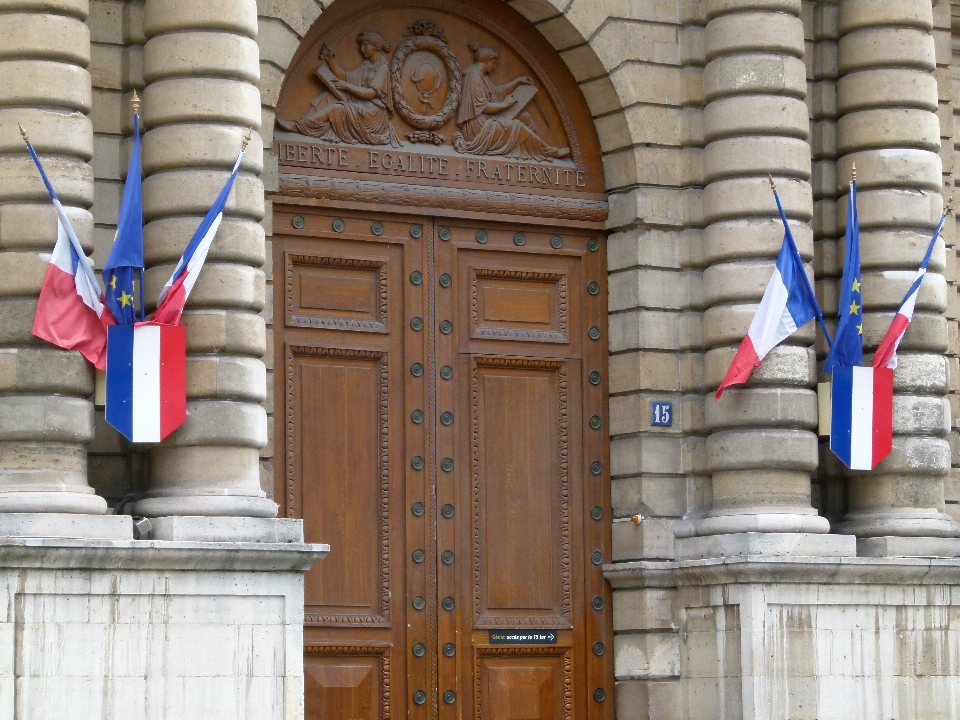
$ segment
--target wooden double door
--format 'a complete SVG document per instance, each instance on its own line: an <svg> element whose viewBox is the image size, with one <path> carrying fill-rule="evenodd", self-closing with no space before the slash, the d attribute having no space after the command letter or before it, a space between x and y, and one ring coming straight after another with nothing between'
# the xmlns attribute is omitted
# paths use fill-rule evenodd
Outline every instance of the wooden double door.
<svg viewBox="0 0 960 720"><path fill-rule="evenodd" d="M277 497L289 516L304 518L306 541L330 543L330 555L306 575L304 631L305 704L307 720L356 720L396 718L482 718L492 720L612 718L610 595L599 569L609 549L609 495L605 440L605 298L603 249L595 233L513 224L290 206L275 209L274 259Z"/></svg>

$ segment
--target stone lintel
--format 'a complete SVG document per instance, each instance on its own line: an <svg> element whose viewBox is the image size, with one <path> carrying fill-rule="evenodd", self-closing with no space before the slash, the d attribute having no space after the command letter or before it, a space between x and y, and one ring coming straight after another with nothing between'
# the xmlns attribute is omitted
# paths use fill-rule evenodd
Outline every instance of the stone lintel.
<svg viewBox="0 0 960 720"><path fill-rule="evenodd" d="M887 536L881 537L857 538L857 554L862 557L907 557L954 558L960 556L960 538Z"/></svg>
<svg viewBox="0 0 960 720"><path fill-rule="evenodd" d="M960 558L881 557L785 557L746 556L739 557L657 562L645 561L606 564L603 568L605 577L615 589L664 588L686 586L754 583L765 584L846 585L865 585L937 586L960 585Z"/></svg>
<svg viewBox="0 0 960 720"><path fill-rule="evenodd" d="M0 568L91 569L127 570L304 572L329 553L329 545L296 543L222 542L161 541L153 540L96 540L0 537Z"/></svg>
<svg viewBox="0 0 960 720"><path fill-rule="evenodd" d="M216 542L226 539L233 542L272 543L303 543L303 521L299 519L275 518L196 516L168 516L166 517L151 518L152 529L149 536L151 540Z"/></svg>
<svg viewBox="0 0 960 720"><path fill-rule="evenodd" d="M0 543L7 538L52 538L89 540L93 539L114 540L132 540L133 534L132 517L124 515L97 515L62 513L0 513Z"/></svg>
<svg viewBox="0 0 960 720"><path fill-rule="evenodd" d="M677 558L684 560L750 556L856 557L856 540L854 536L806 533L745 532L720 535L709 535L697 537L677 538L676 544Z"/></svg>

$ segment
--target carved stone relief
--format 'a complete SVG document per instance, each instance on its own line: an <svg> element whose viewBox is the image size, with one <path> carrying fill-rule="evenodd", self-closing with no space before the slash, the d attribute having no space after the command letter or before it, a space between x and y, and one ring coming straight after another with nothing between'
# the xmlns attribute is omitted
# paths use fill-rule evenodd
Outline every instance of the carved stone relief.
<svg viewBox="0 0 960 720"><path fill-rule="evenodd" d="M280 129L332 143L401 147L400 134L410 143L452 147L457 153L478 156L492 156L551 163L572 154L569 147L545 139L539 125L554 125L556 112L544 98L537 81L525 73L509 78L501 77L501 56L506 50L495 42L469 37L469 28L458 28L457 48L448 40L447 31L440 23L420 18L401 32L402 41L394 52L390 40L377 30L348 28L329 43L321 42L317 54L320 63L313 71L316 94L305 113L287 120L281 106L277 122ZM347 45L341 42L353 35L361 61L350 71L341 66L337 49L347 58ZM446 125L452 128L449 134L437 132ZM461 58L470 60L462 70Z"/></svg>
<svg viewBox="0 0 960 720"><path fill-rule="evenodd" d="M592 222L606 215L602 167L597 163L585 164L584 149L599 150L589 113L579 97L575 80L563 66L557 67L544 38L534 31L514 37L466 7L437 0L360 0L329 11L308 35L289 68L278 103L274 149L280 161L280 192L322 200L347 197L372 203L385 192L406 198L402 204L437 202L437 207L485 212L507 210L512 214L531 214Z"/></svg>

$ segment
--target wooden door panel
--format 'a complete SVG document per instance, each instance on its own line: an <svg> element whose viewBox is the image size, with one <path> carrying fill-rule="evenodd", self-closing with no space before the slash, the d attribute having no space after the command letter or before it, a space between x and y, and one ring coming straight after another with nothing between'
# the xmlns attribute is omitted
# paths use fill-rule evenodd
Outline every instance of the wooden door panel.
<svg viewBox="0 0 960 720"><path fill-rule="evenodd" d="M483 357L472 361L473 514L475 591L475 628L521 625L570 626L570 530L568 457L569 453L569 411L567 366L563 361Z"/></svg>
<svg viewBox="0 0 960 720"><path fill-rule="evenodd" d="M475 704L479 709L479 720L570 720L573 716L573 673L569 650L558 648L478 648L476 664Z"/></svg>
<svg viewBox="0 0 960 720"><path fill-rule="evenodd" d="M318 347L289 346L294 378L294 405L295 451L301 475L297 480L306 541L330 543L329 563L320 564L305 577L305 609L315 624L389 624L389 594L381 581L388 576L389 529L383 525L389 514L389 459L383 447L390 433L388 418L387 353Z"/></svg>
<svg viewBox="0 0 960 720"><path fill-rule="evenodd" d="M390 673L389 648L372 646L306 646L304 661L305 701L305 718L321 720L332 719L366 720L378 720L389 716Z"/></svg>
<svg viewBox="0 0 960 720"><path fill-rule="evenodd" d="M387 284L387 263L383 260L348 258L320 255L289 253L286 257L286 274L288 286L286 313L286 321L289 326L361 329L379 332L387 332L388 319Z"/></svg>

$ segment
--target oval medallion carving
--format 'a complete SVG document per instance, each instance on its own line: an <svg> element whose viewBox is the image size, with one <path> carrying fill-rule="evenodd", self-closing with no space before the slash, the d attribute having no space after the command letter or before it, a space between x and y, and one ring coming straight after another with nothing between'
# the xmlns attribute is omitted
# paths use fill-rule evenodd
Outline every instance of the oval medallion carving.
<svg viewBox="0 0 960 720"><path fill-rule="evenodd" d="M398 113L411 125L421 131L431 131L444 125L459 107L462 88L462 73L456 57L447 44L444 29L431 22L422 20L413 24L403 34L409 38L398 47L390 63L392 89ZM430 132L407 132L406 137L412 142L428 142L438 145L445 143L445 136ZM415 110L406 99L412 96L420 110Z"/></svg>

